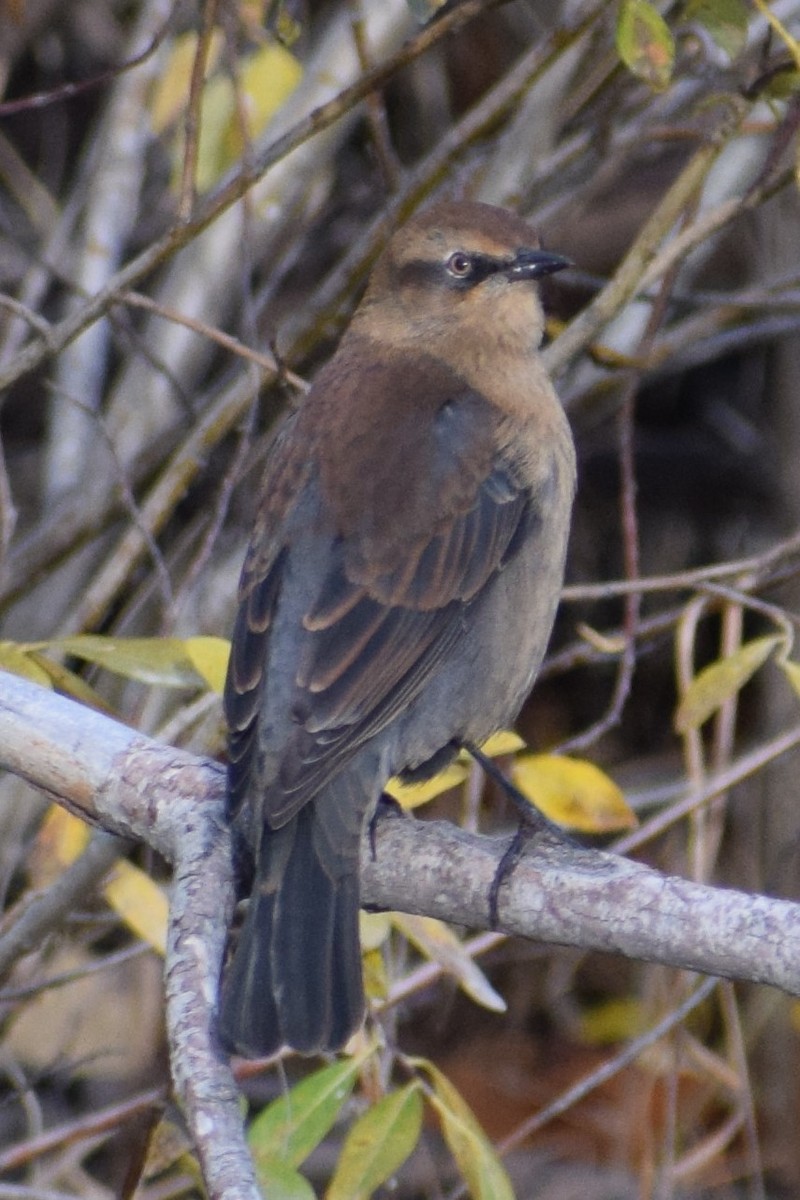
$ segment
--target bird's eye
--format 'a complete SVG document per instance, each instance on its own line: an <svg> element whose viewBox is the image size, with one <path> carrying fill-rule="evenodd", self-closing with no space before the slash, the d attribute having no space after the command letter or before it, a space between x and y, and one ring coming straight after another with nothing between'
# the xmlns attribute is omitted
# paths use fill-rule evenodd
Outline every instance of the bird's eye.
<svg viewBox="0 0 800 1200"><path fill-rule="evenodd" d="M456 251L447 259L446 268L450 274L458 278L465 278L472 272L473 266L472 258L466 253L462 251Z"/></svg>

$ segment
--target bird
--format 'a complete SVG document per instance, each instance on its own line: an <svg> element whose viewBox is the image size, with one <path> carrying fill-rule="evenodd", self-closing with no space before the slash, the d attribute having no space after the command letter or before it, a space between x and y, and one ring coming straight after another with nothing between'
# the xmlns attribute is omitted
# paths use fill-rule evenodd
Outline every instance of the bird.
<svg viewBox="0 0 800 1200"><path fill-rule="evenodd" d="M362 832L390 777L421 779L433 774L464 746L478 745L515 719L533 683L549 639L562 585L576 474L573 440L565 413L538 353L545 325L536 281L571 265L566 257L544 250L529 223L507 209L469 200L437 202L402 225L387 242L340 344L270 446L264 486L241 576L224 701L228 730L227 815L234 831L236 867L250 901L222 982L217 1028L224 1046L242 1056L268 1056L285 1047L306 1055L338 1051L362 1024L365 1014L359 935L359 851Z"/></svg>

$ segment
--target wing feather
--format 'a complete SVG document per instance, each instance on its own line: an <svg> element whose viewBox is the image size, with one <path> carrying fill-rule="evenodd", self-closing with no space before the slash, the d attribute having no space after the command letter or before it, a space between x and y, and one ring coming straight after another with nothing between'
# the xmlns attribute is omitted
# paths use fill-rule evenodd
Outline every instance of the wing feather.
<svg viewBox="0 0 800 1200"><path fill-rule="evenodd" d="M521 480L511 451L498 451L497 415L487 401L441 364L424 364L416 357L413 367L371 371L369 395L363 396L345 369L321 379L307 398L294 427L277 444L274 467L278 484L261 510L243 574L226 695L226 710L230 726L230 810L235 813L250 789L257 788L262 818L275 827L290 819L372 738L391 722L422 689L461 637L470 606L518 545L535 512L534 500ZM295 612L297 580L308 567L297 558L290 515L299 490L317 489L320 520L318 587L295 624L294 693L277 698L292 722L282 721L282 743L267 746L278 777L262 780L260 749L280 722L261 712L272 651L270 638L283 604ZM368 428L376 441L369 461L376 465L371 477L352 479L345 493L335 466L352 451L352 444L313 444L301 437L302 429L324 424L315 408L349 405L352 429ZM410 411L396 429L371 429L364 404L380 402L380 390L414 386L424 402L430 390L430 413ZM376 506L390 505L390 516L376 521ZM345 438L351 425L334 425Z"/></svg>

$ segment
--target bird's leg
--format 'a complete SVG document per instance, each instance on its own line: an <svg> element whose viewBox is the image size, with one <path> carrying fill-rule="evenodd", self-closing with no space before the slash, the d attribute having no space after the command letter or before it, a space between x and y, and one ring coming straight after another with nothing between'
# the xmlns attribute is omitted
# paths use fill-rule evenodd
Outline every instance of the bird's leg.
<svg viewBox="0 0 800 1200"><path fill-rule="evenodd" d="M513 872L528 842L534 838L544 835L550 840L561 844L575 846L575 842L547 817L509 780L492 759L471 743L464 743L463 747L480 766L488 777L499 786L517 810L519 824L508 848L504 853L493 878L489 893L490 925L495 930L498 924L498 908L500 888Z"/></svg>
<svg viewBox="0 0 800 1200"><path fill-rule="evenodd" d="M464 743L463 747L478 764L489 778L498 785L514 806L522 823L533 832L546 830L560 836L561 832L508 778L492 759L472 743Z"/></svg>

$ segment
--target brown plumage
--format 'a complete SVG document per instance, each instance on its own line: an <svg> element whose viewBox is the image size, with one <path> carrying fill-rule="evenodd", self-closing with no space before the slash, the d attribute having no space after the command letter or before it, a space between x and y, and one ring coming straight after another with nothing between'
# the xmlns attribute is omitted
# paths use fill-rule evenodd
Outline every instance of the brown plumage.
<svg viewBox="0 0 800 1200"><path fill-rule="evenodd" d="M219 1029L228 1046L244 1054L269 1054L285 1043L304 1053L339 1048L360 1024L364 1010L358 932L358 851L362 824L392 774L430 772L463 743L478 743L514 719L533 681L548 639L560 591L574 484L574 450L565 416L536 353L544 325L535 280L569 264L540 250L531 230L519 217L484 204L438 204L393 235L338 350L276 438L243 574L225 699L230 751L228 811L253 878L247 916L223 986Z"/></svg>

